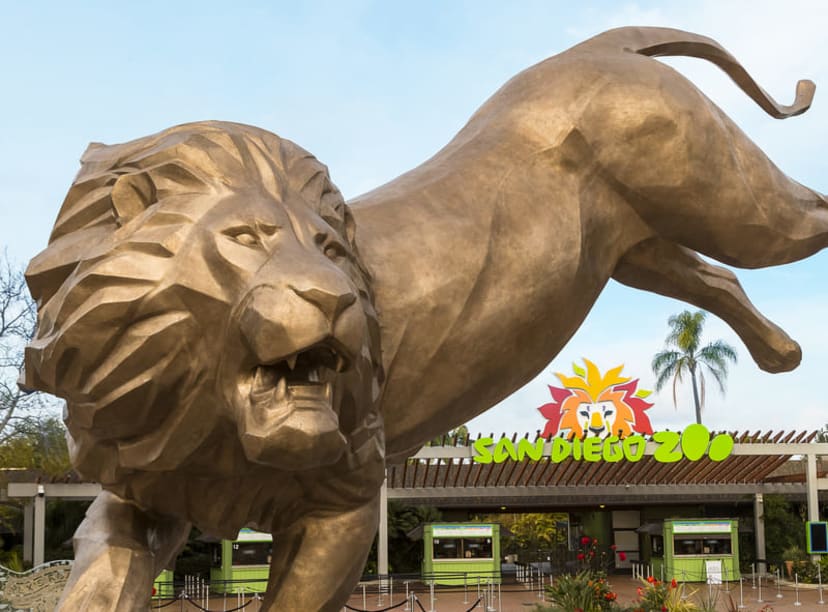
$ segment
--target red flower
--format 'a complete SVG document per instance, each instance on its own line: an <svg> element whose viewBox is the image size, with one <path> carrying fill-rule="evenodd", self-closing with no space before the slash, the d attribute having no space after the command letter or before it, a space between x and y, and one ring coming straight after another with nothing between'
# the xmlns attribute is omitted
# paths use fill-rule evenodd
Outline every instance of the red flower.
<svg viewBox="0 0 828 612"><path fill-rule="evenodd" d="M677 582L675 578L673 578L671 582L671 588L677 588Z"/></svg>
<svg viewBox="0 0 828 612"><path fill-rule="evenodd" d="M583 561L585 558L585 557L584 553L579 553L577 554L577 558L579 561Z"/></svg>
<svg viewBox="0 0 828 612"><path fill-rule="evenodd" d="M592 540L592 544L595 545L599 544L598 543L598 539L597 538L593 538Z"/></svg>
<svg viewBox="0 0 828 612"><path fill-rule="evenodd" d="M595 553L592 549L589 553L589 555L591 558L595 556Z"/></svg>
<svg viewBox="0 0 828 612"><path fill-rule="evenodd" d="M637 595L640 597L644 596L643 595L643 589L640 587L638 587L637 590Z"/></svg>
<svg viewBox="0 0 828 612"><path fill-rule="evenodd" d="M585 546L589 544L591 542L591 538L588 536L583 536L581 539L581 544Z"/></svg>
<svg viewBox="0 0 828 612"><path fill-rule="evenodd" d="M618 553L620 562L621 561L626 561L627 557L626 553L622 551Z"/></svg>
<svg viewBox="0 0 828 612"><path fill-rule="evenodd" d="M611 550L615 551L617 548L618 547L614 544L613 543L610 547Z"/></svg>
<svg viewBox="0 0 828 612"><path fill-rule="evenodd" d="M664 612L668 612L668 608L666 606L662 606L661 611Z"/></svg>
<svg viewBox="0 0 828 612"><path fill-rule="evenodd" d="M654 576L648 576L647 581L648 583L652 584L654 583L656 579L655 580Z"/></svg>

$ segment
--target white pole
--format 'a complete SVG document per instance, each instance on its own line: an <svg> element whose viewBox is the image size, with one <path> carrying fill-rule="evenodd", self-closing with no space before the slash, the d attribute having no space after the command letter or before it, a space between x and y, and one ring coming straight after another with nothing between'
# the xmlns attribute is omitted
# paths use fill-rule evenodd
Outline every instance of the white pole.
<svg viewBox="0 0 828 612"><path fill-rule="evenodd" d="M780 599L784 597L783 596L781 592L781 587L780 583L781 581L780 570L778 567L776 570L776 576L777 580L776 581L777 591L776 598Z"/></svg>
<svg viewBox="0 0 828 612"><path fill-rule="evenodd" d="M758 596L757 603L763 603L762 594L762 576L760 573L758 576Z"/></svg>
<svg viewBox="0 0 828 612"><path fill-rule="evenodd" d="M802 605L799 599L798 575L798 573L795 573L795 586L796 602L795 600L794 606L798 607Z"/></svg>

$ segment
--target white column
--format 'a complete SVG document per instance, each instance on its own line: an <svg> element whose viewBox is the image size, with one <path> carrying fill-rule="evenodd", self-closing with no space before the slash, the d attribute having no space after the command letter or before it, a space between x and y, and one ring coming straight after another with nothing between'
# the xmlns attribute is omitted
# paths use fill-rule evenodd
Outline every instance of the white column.
<svg viewBox="0 0 828 612"><path fill-rule="evenodd" d="M819 521L818 489L816 455L809 452L806 456L807 461L806 476L807 501L808 521ZM814 563L819 562L820 555L811 555L811 559Z"/></svg>
<svg viewBox="0 0 828 612"><path fill-rule="evenodd" d="M381 488L380 495L380 502L379 525L377 549L378 563L378 574L383 575L388 575L388 523L387 500L387 480L385 480Z"/></svg>
<svg viewBox="0 0 828 612"><path fill-rule="evenodd" d="M33 551L33 562L36 567L44 562L45 540L45 504L46 500L44 491L42 485L38 485L38 494L33 498L34 504L34 528Z"/></svg>
<svg viewBox="0 0 828 612"><path fill-rule="evenodd" d="M819 515L818 496L816 454L811 453L806 454L807 464L806 480L807 496L808 521L819 521Z"/></svg>
<svg viewBox="0 0 828 612"><path fill-rule="evenodd" d="M34 522L34 506L32 501L28 501L24 504L23 511L23 563L32 563L33 559Z"/></svg>
<svg viewBox="0 0 828 612"><path fill-rule="evenodd" d="M757 560L762 559L766 559L766 548L765 537L764 518L763 493L754 493L754 524L755 546L755 555ZM767 568L765 562L757 561L757 569L760 574L764 574Z"/></svg>

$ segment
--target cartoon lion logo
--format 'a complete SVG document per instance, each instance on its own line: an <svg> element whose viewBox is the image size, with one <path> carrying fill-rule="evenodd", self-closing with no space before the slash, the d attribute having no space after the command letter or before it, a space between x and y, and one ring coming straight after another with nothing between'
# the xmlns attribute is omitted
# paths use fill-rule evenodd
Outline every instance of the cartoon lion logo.
<svg viewBox="0 0 828 612"><path fill-rule="evenodd" d="M541 414L548 420L541 437L547 438L560 434L570 439L575 438L593 437L606 438L612 435L623 437L634 433L653 434L652 426L645 411L654 405L643 400L651 393L645 390L637 390L638 380L620 376L622 365L608 371L602 376L596 365L584 358L585 370L573 363L574 377L556 373L564 388L548 386L554 401L539 407Z"/></svg>
<svg viewBox="0 0 828 612"><path fill-rule="evenodd" d="M38 335L26 350L26 385L64 397L73 463L81 474L146 507L188 518L203 528L231 535L250 521L269 530L280 513L279 493L239 495L238 487L262 488L260 484L288 471L317 469L332 482L341 477L381 483L383 438L377 406L381 377L378 324L366 273L354 244L351 214L323 165L301 148L266 131L231 123L205 122L175 127L156 135L115 146L91 145L82 160L82 168L60 211L48 248L32 262L26 275L41 311ZM221 498L207 488L228 486L226 507L207 509L168 492L178 486L196 487L195 498ZM329 486L346 497L372 488L355 481L353 487ZM213 477L203 486L196 477Z"/></svg>

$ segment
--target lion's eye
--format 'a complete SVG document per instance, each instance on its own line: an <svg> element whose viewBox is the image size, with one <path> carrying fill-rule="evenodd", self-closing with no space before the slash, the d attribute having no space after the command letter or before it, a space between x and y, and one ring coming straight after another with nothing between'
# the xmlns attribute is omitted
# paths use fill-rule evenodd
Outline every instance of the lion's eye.
<svg viewBox="0 0 828 612"><path fill-rule="evenodd" d="M258 235L250 228L245 227L243 228L232 228L224 231L223 233L238 243L250 247L256 247L261 245L261 241Z"/></svg>
<svg viewBox="0 0 828 612"><path fill-rule="evenodd" d="M326 257L333 261L338 261L347 256L344 248L337 243L329 243L324 249L324 253Z"/></svg>

